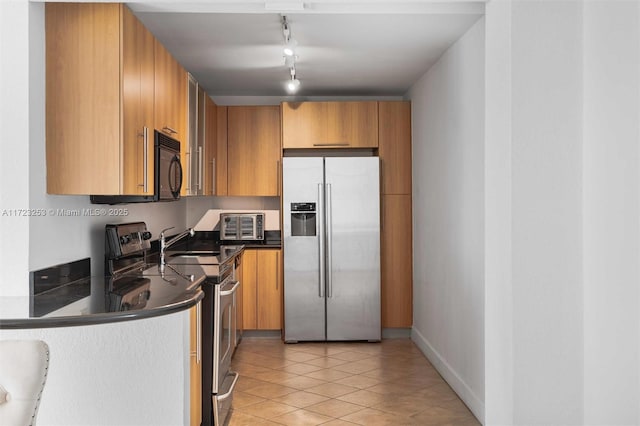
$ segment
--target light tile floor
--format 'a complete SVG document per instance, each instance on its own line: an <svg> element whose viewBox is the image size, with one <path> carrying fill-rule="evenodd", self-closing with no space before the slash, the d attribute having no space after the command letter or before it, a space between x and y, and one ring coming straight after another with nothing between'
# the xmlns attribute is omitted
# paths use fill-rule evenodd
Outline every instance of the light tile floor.
<svg viewBox="0 0 640 426"><path fill-rule="evenodd" d="M480 424L410 339L391 339L376 343L309 343L285 344L277 339L244 338L237 350L231 367L241 375L234 394L234 411L228 426L290 425L294 426L317 425L337 426L344 425L461 425L478 425Z"/></svg>

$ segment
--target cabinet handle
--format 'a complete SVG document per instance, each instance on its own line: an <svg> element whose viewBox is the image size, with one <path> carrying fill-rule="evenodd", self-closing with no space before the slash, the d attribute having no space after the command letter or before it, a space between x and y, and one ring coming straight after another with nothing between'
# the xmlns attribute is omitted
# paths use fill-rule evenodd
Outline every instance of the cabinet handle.
<svg viewBox="0 0 640 426"><path fill-rule="evenodd" d="M281 195L280 174L280 160L277 160L276 166L277 168L276 172L277 174L277 184L276 195L279 196Z"/></svg>
<svg viewBox="0 0 640 426"><path fill-rule="evenodd" d="M326 271L327 291L327 297L332 299L332 250L333 246L332 237L332 197L331 184L327 182L326 187L326 222L327 220L326 229L327 237L326 248L327 256L326 263L327 273Z"/></svg>
<svg viewBox="0 0 640 426"><path fill-rule="evenodd" d="M317 209L318 213L318 219L317 223L318 229L319 262L319 297L324 298L325 277L326 267L325 263L326 259L325 250L324 223L325 216L324 205L324 197L323 184L318 182L318 205Z"/></svg>
<svg viewBox="0 0 640 426"><path fill-rule="evenodd" d="M350 144L348 143L314 143L313 146L323 147L340 146L350 146Z"/></svg>
<svg viewBox="0 0 640 426"><path fill-rule="evenodd" d="M171 135L179 133L176 130L168 126L164 126L161 130L165 133L171 134Z"/></svg>
<svg viewBox="0 0 640 426"><path fill-rule="evenodd" d="M279 252L276 252L276 290L278 290L279 286L280 273L279 264Z"/></svg>
<svg viewBox="0 0 640 426"><path fill-rule="evenodd" d="M190 165L190 159L191 153L192 152L189 151L185 152L185 164L189 167L186 167L187 173L186 182L187 184L185 189L187 194L188 195L192 195L191 192L191 177L192 171Z"/></svg>
<svg viewBox="0 0 640 426"><path fill-rule="evenodd" d="M143 183L138 185L143 187L143 193L147 194L148 190L148 128L145 126L142 133L137 135L143 138Z"/></svg>
<svg viewBox="0 0 640 426"><path fill-rule="evenodd" d="M202 146L198 146L198 152L197 150L198 160L198 191L202 191L203 175L203 163Z"/></svg>
<svg viewBox="0 0 640 426"><path fill-rule="evenodd" d="M215 195L216 193L216 170L215 159L213 159L211 160L212 168L212 187L210 196L211 195Z"/></svg>
<svg viewBox="0 0 640 426"><path fill-rule="evenodd" d="M196 306L196 322L197 320L196 329L197 336L196 343L196 351L197 353L196 358L198 365L201 361L202 346L201 325L201 301Z"/></svg>

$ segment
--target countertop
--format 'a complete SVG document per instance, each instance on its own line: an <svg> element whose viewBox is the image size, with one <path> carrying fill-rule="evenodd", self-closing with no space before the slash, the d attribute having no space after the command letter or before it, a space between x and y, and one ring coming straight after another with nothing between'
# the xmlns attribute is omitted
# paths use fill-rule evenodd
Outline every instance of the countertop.
<svg viewBox="0 0 640 426"><path fill-rule="evenodd" d="M207 264L200 264L196 261L183 264L169 257L168 264L163 269L156 263L134 274L128 274L114 281L111 277L82 275L90 269L88 259L31 272L32 295L19 297L0 297L0 329L21 329L78 326L109 323L147 318L179 312L196 305L205 296L200 286L206 281L215 284L218 267L211 262ZM219 246L219 254L215 257L218 263L222 265L234 258L243 251L243 246ZM137 304L124 311L120 303L122 294L142 295ZM28 312L15 313L15 306L29 306ZM35 286L42 290L34 291ZM43 285L42 281L50 281Z"/></svg>

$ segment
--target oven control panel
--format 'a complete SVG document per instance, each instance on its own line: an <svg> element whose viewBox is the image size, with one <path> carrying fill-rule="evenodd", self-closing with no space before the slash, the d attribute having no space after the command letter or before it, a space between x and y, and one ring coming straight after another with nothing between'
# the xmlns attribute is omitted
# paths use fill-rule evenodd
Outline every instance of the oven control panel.
<svg viewBox="0 0 640 426"><path fill-rule="evenodd" d="M147 229L145 222L135 222L133 223L111 225L106 225L106 232L105 251L107 259L114 259L129 255L138 254L151 248L150 244L151 234Z"/></svg>

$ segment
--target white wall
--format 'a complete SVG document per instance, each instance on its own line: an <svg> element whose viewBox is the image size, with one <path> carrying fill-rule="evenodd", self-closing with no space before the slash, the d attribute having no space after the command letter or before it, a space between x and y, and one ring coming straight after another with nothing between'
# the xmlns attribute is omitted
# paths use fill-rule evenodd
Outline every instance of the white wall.
<svg viewBox="0 0 640 426"><path fill-rule="evenodd" d="M640 359L639 355L640 309L640 205L640 8L638 2L591 2L584 8L584 183L583 217L584 263L584 424L640 424Z"/></svg>
<svg viewBox="0 0 640 426"><path fill-rule="evenodd" d="M511 181L511 73L511 2L494 2L487 3L486 12L485 55L485 244L485 311L484 326L485 350L485 424L498 425L513 425L513 317L511 230L512 226L511 209L512 198Z"/></svg>
<svg viewBox="0 0 640 426"><path fill-rule="evenodd" d="M582 411L583 334L582 325L582 181L582 19L581 2L514 2L512 8L513 29L512 36L512 242L514 389L514 421L518 424L580 424Z"/></svg>
<svg viewBox="0 0 640 426"><path fill-rule="evenodd" d="M17 210L29 208L29 99L29 43L30 37L29 14L29 4L26 0L12 2L0 2L0 131L2 135L0 162L0 259L0 295L11 295L26 294L28 289L29 253L29 218L12 215Z"/></svg>
<svg viewBox="0 0 640 426"><path fill-rule="evenodd" d="M486 199L486 212L494 218L487 221L487 228L500 234L487 236L486 268L486 424L583 424L604 425L640 424L640 305L638 284L640 276L640 148L637 140L640 135L640 3L623 1L492 2L487 8L487 69L487 171L487 187L493 186ZM504 218L506 230L497 229L495 218ZM503 264L496 260L505 253Z"/></svg>
<svg viewBox="0 0 640 426"><path fill-rule="evenodd" d="M412 338L479 419L484 418L484 271L484 154L484 19L481 19L439 59L437 63L411 88L408 94L412 102L413 174L414 323Z"/></svg>

